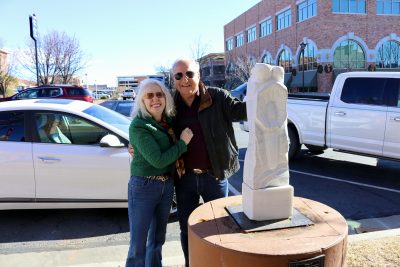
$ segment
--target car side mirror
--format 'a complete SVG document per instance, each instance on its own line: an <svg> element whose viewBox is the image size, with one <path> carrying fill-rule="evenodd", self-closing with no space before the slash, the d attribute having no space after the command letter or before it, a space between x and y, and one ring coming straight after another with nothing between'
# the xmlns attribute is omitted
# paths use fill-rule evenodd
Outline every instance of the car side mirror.
<svg viewBox="0 0 400 267"><path fill-rule="evenodd" d="M110 134L109 134L105 136L100 140L100 147L109 147L120 148L126 146L122 143L121 143L118 137L114 135Z"/></svg>

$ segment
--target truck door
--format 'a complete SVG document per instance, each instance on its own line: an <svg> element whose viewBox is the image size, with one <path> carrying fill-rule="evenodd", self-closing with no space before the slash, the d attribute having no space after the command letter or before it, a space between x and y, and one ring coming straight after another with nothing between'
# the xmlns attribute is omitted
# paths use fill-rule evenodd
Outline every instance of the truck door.
<svg viewBox="0 0 400 267"><path fill-rule="evenodd" d="M383 156L393 158L400 159L400 79L392 78L390 82L390 86L387 87L388 91L390 90L388 98L388 108L386 120L386 124L384 144L383 151Z"/></svg>
<svg viewBox="0 0 400 267"><path fill-rule="evenodd" d="M385 78L365 77L350 77L344 81L341 93L333 102L329 108L328 141L331 147L356 152L382 156L383 144L385 129L387 108L384 104L384 96Z"/></svg>

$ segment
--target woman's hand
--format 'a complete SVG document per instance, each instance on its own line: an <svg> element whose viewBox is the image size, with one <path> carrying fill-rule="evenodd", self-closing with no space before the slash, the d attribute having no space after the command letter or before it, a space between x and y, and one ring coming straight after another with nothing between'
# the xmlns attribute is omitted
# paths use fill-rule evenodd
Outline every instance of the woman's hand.
<svg viewBox="0 0 400 267"><path fill-rule="evenodd" d="M134 151L133 147L129 142L128 147L128 152L133 158L134 152Z"/></svg>
<svg viewBox="0 0 400 267"><path fill-rule="evenodd" d="M185 128L182 132L180 136L180 139L183 140L186 144L187 145L191 140L193 136L193 132L188 128Z"/></svg>

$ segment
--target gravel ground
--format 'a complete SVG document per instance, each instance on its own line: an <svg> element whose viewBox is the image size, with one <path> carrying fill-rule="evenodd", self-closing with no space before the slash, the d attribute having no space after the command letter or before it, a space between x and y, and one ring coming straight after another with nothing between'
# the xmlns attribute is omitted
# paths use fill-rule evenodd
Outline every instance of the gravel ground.
<svg viewBox="0 0 400 267"><path fill-rule="evenodd" d="M392 237L386 237L369 240L357 241L348 243L347 258L347 265L350 266L363 266L361 267L370 266L377 266L381 267L386 266L400 266L400 236L396 236Z"/></svg>

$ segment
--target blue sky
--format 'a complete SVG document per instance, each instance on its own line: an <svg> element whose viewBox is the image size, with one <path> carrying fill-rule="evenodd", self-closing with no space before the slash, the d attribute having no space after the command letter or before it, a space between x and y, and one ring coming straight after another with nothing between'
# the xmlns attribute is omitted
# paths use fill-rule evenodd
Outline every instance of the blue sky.
<svg viewBox="0 0 400 267"><path fill-rule="evenodd" d="M89 84L108 84L108 86L116 86L116 76L154 74L157 66L170 66L176 58L183 56L192 56L192 48L197 41L209 46L208 52L223 52L224 45L223 26L259 2L261 0L203 0L199 1L169 0L106 0L0 0L0 46L10 51L17 49L25 49L29 40L29 15L36 14L38 23L39 33L43 35L54 30L66 33L70 36L75 36L79 41L81 48L88 57L88 67L82 73L82 80L88 74ZM27 77L34 81L36 77Z"/></svg>

